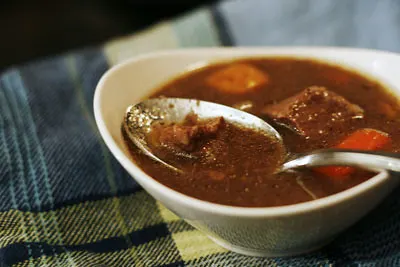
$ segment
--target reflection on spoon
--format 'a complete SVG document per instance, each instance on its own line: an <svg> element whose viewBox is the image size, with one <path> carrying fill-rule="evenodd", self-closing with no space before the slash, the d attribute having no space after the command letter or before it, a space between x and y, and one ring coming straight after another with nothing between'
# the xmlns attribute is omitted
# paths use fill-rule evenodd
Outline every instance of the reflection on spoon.
<svg viewBox="0 0 400 267"><path fill-rule="evenodd" d="M181 123L189 113L195 113L201 119L209 119L217 117L222 117L228 122L247 128L253 129L258 131L277 140L281 145L283 142L281 136L273 127L261 119L251 114L226 106L209 102L190 99L172 98L154 98L142 102L138 104L129 106L126 112L123 125L125 132L130 139L145 155L175 171L181 170L157 157L151 150L147 142L146 137L150 131L152 123L156 122L175 123Z"/></svg>

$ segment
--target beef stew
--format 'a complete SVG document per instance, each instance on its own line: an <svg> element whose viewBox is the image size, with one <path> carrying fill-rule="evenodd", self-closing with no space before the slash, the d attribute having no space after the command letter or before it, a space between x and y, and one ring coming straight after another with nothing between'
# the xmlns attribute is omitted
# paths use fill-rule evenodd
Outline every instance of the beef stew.
<svg viewBox="0 0 400 267"><path fill-rule="evenodd" d="M400 151L400 106L397 99L379 83L354 71L326 63L313 60L277 57L273 58L247 59L210 65L185 74L162 86L151 97L175 97L199 99L228 105L251 113L264 119L275 126L282 136L287 151L295 153L306 152L317 149L334 147L373 150L384 150L396 152ZM154 125L149 137L149 142L157 155L171 164L182 168L184 172L178 173L159 164L144 155L125 138L133 159L147 173L162 184L187 195L207 201L226 205L248 207L268 207L294 204L328 196L350 188L372 177L374 173L343 167L327 167L310 170L273 174L278 165L284 160L284 149L279 147L269 138L249 129L244 129L228 123L222 118L216 118L206 121L199 120L194 114L180 124L172 125Z"/></svg>

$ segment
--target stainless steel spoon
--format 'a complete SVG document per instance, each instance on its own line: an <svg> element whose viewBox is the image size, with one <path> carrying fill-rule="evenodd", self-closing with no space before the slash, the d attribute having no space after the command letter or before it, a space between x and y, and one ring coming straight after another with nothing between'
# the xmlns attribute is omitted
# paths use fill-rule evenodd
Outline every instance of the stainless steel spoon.
<svg viewBox="0 0 400 267"><path fill-rule="evenodd" d="M281 172L293 169L313 167L332 166L349 166L367 170L379 172L384 170L394 172L400 172L400 153L379 152L371 151L354 150L344 149L324 149L322 150L318 150L308 153L293 155L287 159L287 160L281 167L279 171Z"/></svg>
<svg viewBox="0 0 400 267"><path fill-rule="evenodd" d="M283 140L279 133L269 124L263 120L253 115L243 111L223 105L209 102L190 99L172 98L154 98L142 102L138 104L129 106L126 111L123 124L124 129L129 138L143 153L159 163L163 164L173 170L180 172L181 170L173 166L154 155L146 142L146 135L150 132L152 123L156 121L164 121L169 123L173 122L177 123L182 122L189 113L196 113L200 119L214 118L222 115L226 121L240 125L243 127L257 130L277 140L284 147ZM328 149L302 154L290 154L285 162L277 172L281 172L299 168L303 168L327 166L350 166L373 171L381 171L385 170L395 172L400 172L400 154L393 153L358 151L359 150Z"/></svg>
<svg viewBox="0 0 400 267"><path fill-rule="evenodd" d="M279 133L271 126L260 118L245 112L226 106L210 102L189 99L171 98L153 98L128 107L125 114L123 125L125 132L129 138L145 155L175 171L181 171L181 170L164 161L153 154L146 141L146 135L150 132L152 123L159 121L164 121L170 123L174 122L177 123L182 122L189 113L196 113L200 119L214 118L221 116L228 122L243 126L247 128L252 128L272 137L282 144L284 144Z"/></svg>

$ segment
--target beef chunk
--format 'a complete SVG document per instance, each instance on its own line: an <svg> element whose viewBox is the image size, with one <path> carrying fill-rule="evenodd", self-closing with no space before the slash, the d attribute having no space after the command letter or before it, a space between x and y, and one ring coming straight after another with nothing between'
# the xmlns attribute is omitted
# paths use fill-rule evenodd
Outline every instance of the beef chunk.
<svg viewBox="0 0 400 267"><path fill-rule="evenodd" d="M291 97L288 98L276 104L266 106L263 110L263 113L277 122L288 126L307 138L312 138L320 136L324 134L329 134L329 130L338 127L343 126L346 121L362 118L364 113L362 108L355 104L352 104L343 97L323 87L312 86Z"/></svg>
<svg viewBox="0 0 400 267"><path fill-rule="evenodd" d="M170 125L172 126L153 128L153 131L159 131L158 140L158 144L165 146L174 146L179 147L185 150L189 150L192 145L192 141L199 136L199 128L200 127L196 126Z"/></svg>
<svg viewBox="0 0 400 267"><path fill-rule="evenodd" d="M208 138L216 134L223 125L224 127L224 119L221 117L209 119L203 121L199 121L196 115L189 115L182 124L160 125L161 124L154 125L148 139L150 144L154 148L163 148L171 151L175 153L185 152L185 153L193 151L196 147L197 142L204 138Z"/></svg>

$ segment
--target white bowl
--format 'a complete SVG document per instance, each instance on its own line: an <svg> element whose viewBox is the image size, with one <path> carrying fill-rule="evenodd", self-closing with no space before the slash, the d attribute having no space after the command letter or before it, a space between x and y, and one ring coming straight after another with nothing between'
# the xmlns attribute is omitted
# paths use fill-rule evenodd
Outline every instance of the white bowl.
<svg viewBox="0 0 400 267"><path fill-rule="evenodd" d="M258 256L290 256L314 250L326 244L341 232L353 224L381 202L398 184L398 179L391 178L385 171L361 184L343 192L324 198L295 205L267 208L247 208L218 205L193 198L175 191L158 182L144 172L131 160L120 133L120 127L125 110L128 105L141 101L152 93L160 85L190 68L212 61L228 60L244 57L258 57L280 55L322 59L351 67L377 78L385 84L396 94L400 95L400 56L392 53L360 49L309 47L289 47L241 48L212 48L190 49L157 52L133 58L110 69L101 79L97 86L94 98L94 114L101 135L113 155L137 182L151 195L174 213L186 220L189 224L202 231L218 244L228 249L242 254Z"/></svg>

